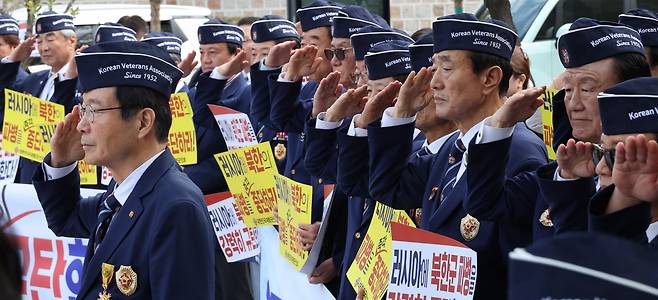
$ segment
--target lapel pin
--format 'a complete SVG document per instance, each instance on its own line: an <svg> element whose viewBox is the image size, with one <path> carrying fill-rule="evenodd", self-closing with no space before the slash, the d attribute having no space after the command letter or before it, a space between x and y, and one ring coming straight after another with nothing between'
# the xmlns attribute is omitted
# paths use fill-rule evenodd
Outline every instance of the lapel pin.
<svg viewBox="0 0 658 300"><path fill-rule="evenodd" d="M129 213L129 217L132 218L133 218L134 214L134 211L130 211Z"/></svg>

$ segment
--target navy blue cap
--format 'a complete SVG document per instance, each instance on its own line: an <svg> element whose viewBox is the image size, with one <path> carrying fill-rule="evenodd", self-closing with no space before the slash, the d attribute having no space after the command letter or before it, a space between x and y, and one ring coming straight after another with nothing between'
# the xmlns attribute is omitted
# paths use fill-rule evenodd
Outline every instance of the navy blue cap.
<svg viewBox="0 0 658 300"><path fill-rule="evenodd" d="M244 33L240 27L226 23L218 19L209 20L209 21L198 27L198 39L200 44L231 43L241 47L244 40Z"/></svg>
<svg viewBox="0 0 658 300"><path fill-rule="evenodd" d="M582 233L569 233L538 241L526 249L516 249L510 253L508 292L508 300L544 299L655 299L658 294L658 273L655 269L658 264L658 253L648 245L602 234L580 232Z"/></svg>
<svg viewBox="0 0 658 300"><path fill-rule="evenodd" d="M429 67L432 65L433 47L433 32L428 32L419 38L416 42L409 46L409 49L411 60L412 69L417 72L424 67Z"/></svg>
<svg viewBox="0 0 658 300"><path fill-rule="evenodd" d="M658 78L648 77L643 77L629 80L615 85L607 89L598 95L598 101L601 118L603 133L607 135L658 132Z"/></svg>
<svg viewBox="0 0 658 300"><path fill-rule="evenodd" d="M658 47L658 16L655 12L644 9L635 9L623 14L619 15L619 23L629 26L639 32L643 45L651 47Z"/></svg>
<svg viewBox="0 0 658 300"><path fill-rule="evenodd" d="M463 13L440 17L432 23L434 46L434 52L437 53L446 50L466 50L491 54L505 59L510 61L518 36L508 25L501 21L495 20L478 20L473 14Z"/></svg>
<svg viewBox="0 0 658 300"><path fill-rule="evenodd" d="M279 16L266 16L251 24L251 30L252 40L256 43L278 40L284 38L299 38L298 32L294 23Z"/></svg>
<svg viewBox="0 0 658 300"><path fill-rule="evenodd" d="M151 32L146 35L141 41L146 42L161 48L171 54L181 55L182 40L177 37L172 33L166 32Z"/></svg>
<svg viewBox="0 0 658 300"><path fill-rule="evenodd" d="M359 61L363 60L367 52L376 44L380 42L402 41L406 41L413 44L413 39L407 35L381 27L369 25L359 30L359 33L354 34L350 37L352 46L354 50L356 60Z"/></svg>
<svg viewBox="0 0 658 300"><path fill-rule="evenodd" d="M182 75L182 71L177 68L172 61L170 55L162 49L148 43L134 42L114 42L98 44L90 47L75 57L79 75L78 79L81 87L81 92L86 92L97 88L119 86L137 86L150 88L169 98Z"/></svg>
<svg viewBox="0 0 658 300"><path fill-rule="evenodd" d="M98 43L114 42L121 41L136 41L136 35L135 31L120 24L108 22L99 26L96 32L95 37L95 41L98 45Z"/></svg>
<svg viewBox="0 0 658 300"><path fill-rule="evenodd" d="M359 32L364 27L369 25L383 28L387 28L389 27L385 20L378 16L372 14L366 9L360 6L354 5L348 5L343 8L343 12L347 14L347 16L337 16L332 19L332 36L335 38L349 38L354 34Z"/></svg>
<svg viewBox="0 0 658 300"><path fill-rule="evenodd" d="M299 21L304 32L320 27L330 27L332 18L340 15L347 16L347 14L341 11L342 5L328 1L318 0L303 8L297 10L296 14Z"/></svg>
<svg viewBox="0 0 658 300"><path fill-rule="evenodd" d="M560 36L558 40L558 45L560 60L565 68L574 68L610 57L625 53L636 53L644 55L640 34L636 31L625 25L611 22L599 21L588 18L578 18L570 27L569 31Z"/></svg>
<svg viewBox="0 0 658 300"><path fill-rule="evenodd" d="M75 27L72 16L68 14L60 14L52 11L48 11L43 13L38 16L35 22L35 30L36 34L41 34L55 31L64 30L75 30Z"/></svg>
<svg viewBox="0 0 658 300"><path fill-rule="evenodd" d="M408 74L412 71L410 60L411 61L408 48L411 43L407 41L393 41L389 42L382 42L375 44L365 56L364 60L368 71L368 80L374 80Z"/></svg>
<svg viewBox="0 0 658 300"><path fill-rule="evenodd" d="M8 15L2 14L0 14L0 35L14 35L18 36L19 32L19 26L17 20L16 20L12 17Z"/></svg>

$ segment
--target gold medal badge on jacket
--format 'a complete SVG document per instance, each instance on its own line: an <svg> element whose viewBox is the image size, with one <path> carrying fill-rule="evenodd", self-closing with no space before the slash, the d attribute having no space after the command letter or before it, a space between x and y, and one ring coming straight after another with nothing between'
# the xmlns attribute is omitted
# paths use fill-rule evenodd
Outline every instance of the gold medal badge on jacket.
<svg viewBox="0 0 658 300"><path fill-rule="evenodd" d="M470 241L474 239L477 235L479 231L480 223L477 219L473 217L469 214L468 214L463 218L461 219L460 226L460 231L462 236L466 241Z"/></svg>
<svg viewBox="0 0 658 300"><path fill-rule="evenodd" d="M274 155L277 160L281 160L285 159L286 155L286 146L285 146L281 143L280 143L276 145L274 149Z"/></svg>
<svg viewBox="0 0 658 300"><path fill-rule="evenodd" d="M120 292L126 296L130 296L136 291L137 285L137 275L135 271L129 266L124 266L122 265L116 273L115 276L117 286Z"/></svg>
<svg viewBox="0 0 658 300"><path fill-rule="evenodd" d="M553 227L554 225L551 219L550 212L549 208L548 210L547 208L541 215L539 219L539 221L543 226L548 227Z"/></svg>
<svg viewBox="0 0 658 300"><path fill-rule="evenodd" d="M114 274L114 265L106 263L102 263L102 268L101 272L102 278L102 285L103 291L99 293L98 300L110 300L111 298L111 294L107 292L107 289L112 278Z"/></svg>

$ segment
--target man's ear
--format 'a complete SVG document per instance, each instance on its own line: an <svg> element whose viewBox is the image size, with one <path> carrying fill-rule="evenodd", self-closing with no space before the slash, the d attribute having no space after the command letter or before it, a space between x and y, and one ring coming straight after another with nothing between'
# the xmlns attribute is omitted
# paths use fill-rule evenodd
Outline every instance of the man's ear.
<svg viewBox="0 0 658 300"><path fill-rule="evenodd" d="M498 89L503 77L503 73L502 69L498 66L492 66L481 72L481 82L483 86L483 94L489 95L492 93L498 93Z"/></svg>
<svg viewBox="0 0 658 300"><path fill-rule="evenodd" d="M148 135L155 130L156 122L156 118L154 110L150 108L144 108L139 111L136 116L139 122L138 131L138 138L144 138Z"/></svg>

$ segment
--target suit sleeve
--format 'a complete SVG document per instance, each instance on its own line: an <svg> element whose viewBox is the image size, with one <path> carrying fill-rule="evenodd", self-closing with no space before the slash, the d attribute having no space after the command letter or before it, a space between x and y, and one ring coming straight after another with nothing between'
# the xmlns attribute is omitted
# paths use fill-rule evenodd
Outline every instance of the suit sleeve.
<svg viewBox="0 0 658 300"><path fill-rule="evenodd" d="M305 123L308 118L312 108L312 102L313 95L304 95L302 92L302 85L301 81L295 82L284 82L278 81L276 77L270 76L268 80L271 98L271 108L270 115L272 123L282 131L303 133ZM307 85L315 83L308 82Z"/></svg>
<svg viewBox="0 0 658 300"><path fill-rule="evenodd" d="M338 168L338 175L337 179L338 187L342 189L344 193L350 196L355 196L363 198L370 197L369 188L369 180L370 175L369 168L369 152L368 137L348 136L346 128L338 131L338 143L339 147Z"/></svg>
<svg viewBox="0 0 658 300"><path fill-rule="evenodd" d="M469 196L465 198L464 207L467 212L477 218L492 221L512 221L518 223L528 224L530 220L527 216L533 216L538 189L533 172L523 172L511 178L506 177L506 170L509 159L508 155L512 138L511 137L501 140L483 144L471 143L468 150L468 166L466 170L466 176Z"/></svg>
<svg viewBox="0 0 658 300"><path fill-rule="evenodd" d="M589 200L595 192L596 188L593 178L581 178L577 180L569 181L559 181L553 180L557 167L557 163L553 162L538 169L537 173L540 195L546 202L550 210L550 214L556 234L561 234L574 231L586 231L588 226L588 206Z"/></svg>
<svg viewBox="0 0 658 300"><path fill-rule="evenodd" d="M337 134L338 128L332 130L318 129L315 127L316 119L310 119L306 124L305 133L306 131L306 148L304 160L304 164L308 172L314 176L322 179L325 184L336 183L338 153Z"/></svg>
<svg viewBox="0 0 658 300"><path fill-rule="evenodd" d="M219 99L222 92L228 80L220 80L211 78L209 72L199 75L195 93L194 95L194 99L190 99L193 109L194 117L193 117L195 126L204 126L208 127L214 124L214 118L210 110L207 105L212 104Z"/></svg>
<svg viewBox="0 0 658 300"><path fill-rule="evenodd" d="M274 127L270 119L270 97L268 81L268 77L273 76L277 78L282 69L278 69L269 71L264 71L260 70L260 62L259 62L252 65L250 70L251 84L251 117L257 122L258 126L263 125L273 128Z"/></svg>
<svg viewBox="0 0 658 300"><path fill-rule="evenodd" d="M214 267L215 257L214 237L210 234L210 223L203 221L209 218L205 208L185 200L165 209L160 223L153 225L154 240L150 248L150 274L157 274L156 276L152 276L150 282L153 299L214 299L215 279Z"/></svg>
<svg viewBox="0 0 658 300"><path fill-rule="evenodd" d="M33 184L37 193L38 198L44 211L49 228L58 236L88 238L95 227L101 199L103 199L104 193L99 194L95 196L86 198L82 198L80 194L79 175L77 168L72 172L65 176L59 179L46 181L43 169L40 164L33 178ZM45 160L50 161L49 156Z"/></svg>
<svg viewBox="0 0 658 300"><path fill-rule="evenodd" d="M397 209L421 208L423 195L432 166L434 155L430 155L419 157L411 156L413 131L415 122L389 127L382 127L378 124L371 124L368 128L369 156L370 175L369 182L369 192L374 199Z"/></svg>
<svg viewBox="0 0 658 300"><path fill-rule="evenodd" d="M612 185L601 190L591 199L589 207L589 230L593 232L598 232L613 235L642 243L647 243L646 229L651 222L651 204L647 202L632 206L610 214L605 213L607 207L615 187Z"/></svg>

